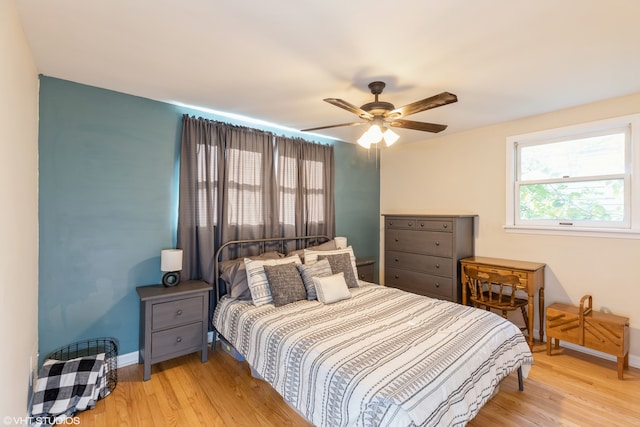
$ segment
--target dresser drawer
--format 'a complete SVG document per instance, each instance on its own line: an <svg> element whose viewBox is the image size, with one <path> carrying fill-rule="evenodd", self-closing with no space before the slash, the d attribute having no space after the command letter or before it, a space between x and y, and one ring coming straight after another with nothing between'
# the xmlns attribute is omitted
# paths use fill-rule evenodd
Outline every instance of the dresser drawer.
<svg viewBox="0 0 640 427"><path fill-rule="evenodd" d="M452 258L445 258L419 254L395 251L387 251L385 259L385 265L391 268L409 269L447 277L453 277L453 262Z"/></svg>
<svg viewBox="0 0 640 427"><path fill-rule="evenodd" d="M418 219L416 222L416 229L421 230L437 231L448 232L453 232L453 222L445 220L424 220Z"/></svg>
<svg viewBox="0 0 640 427"><path fill-rule="evenodd" d="M394 268L387 268L385 276L385 285L405 290L413 293L430 296L443 299L453 300L454 293L452 278L444 277L413 271Z"/></svg>
<svg viewBox="0 0 640 427"><path fill-rule="evenodd" d="M202 345L203 323L199 322L162 331L152 333L152 341L151 356L153 360L161 359L168 355L172 355L176 353L184 353L191 349L195 351L199 350Z"/></svg>
<svg viewBox="0 0 640 427"><path fill-rule="evenodd" d="M416 229L416 220L412 218L392 217L388 217L385 222L386 228L393 229Z"/></svg>
<svg viewBox="0 0 640 427"><path fill-rule="evenodd" d="M153 304L152 313L152 329L154 331L170 327L177 326L201 320L203 311L203 297L198 296L189 298L161 303Z"/></svg>
<svg viewBox="0 0 640 427"><path fill-rule="evenodd" d="M385 234L385 245L387 250L396 251L412 252L443 257L451 257L453 253L453 235L448 233L429 231L400 230L398 229L392 230L388 229Z"/></svg>

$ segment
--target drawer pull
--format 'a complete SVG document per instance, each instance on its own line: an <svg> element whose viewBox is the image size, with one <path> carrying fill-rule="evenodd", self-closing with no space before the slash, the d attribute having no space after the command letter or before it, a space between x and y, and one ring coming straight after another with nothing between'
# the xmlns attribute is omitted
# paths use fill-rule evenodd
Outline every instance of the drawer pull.
<svg viewBox="0 0 640 427"><path fill-rule="evenodd" d="M182 310L180 309L178 310L177 310L176 314L177 316L181 316L182 314Z"/></svg>
<svg viewBox="0 0 640 427"><path fill-rule="evenodd" d="M395 258L394 259L395 262L399 262L399 260L397 257Z"/></svg>
<svg viewBox="0 0 640 427"><path fill-rule="evenodd" d="M408 222L407 225L407 226L411 227L412 226L412 222Z"/></svg>
<svg viewBox="0 0 640 427"><path fill-rule="evenodd" d="M435 285L436 288L439 288L440 286L439 282L436 282Z"/></svg>
<svg viewBox="0 0 640 427"><path fill-rule="evenodd" d="M394 276L396 280L397 279L399 278L399 275L396 275Z"/></svg>
<svg viewBox="0 0 640 427"><path fill-rule="evenodd" d="M435 244L436 246L440 246L440 242L438 241L436 241Z"/></svg>
<svg viewBox="0 0 640 427"><path fill-rule="evenodd" d="M177 337L177 340L176 340L179 344L182 340L182 338L181 337Z"/></svg>
<svg viewBox="0 0 640 427"><path fill-rule="evenodd" d="M399 238L396 237L395 240L395 242L399 242Z"/></svg>
<svg viewBox="0 0 640 427"><path fill-rule="evenodd" d="M448 228L448 224L444 223L446 224L443 224L443 228L446 228L444 229Z"/></svg>
<svg viewBox="0 0 640 427"><path fill-rule="evenodd" d="M393 224L393 221L391 221L387 224L390 226L393 226L394 222Z"/></svg>
<svg viewBox="0 0 640 427"><path fill-rule="evenodd" d="M436 266L436 268L440 268L440 264L438 263L434 266Z"/></svg>
<svg viewBox="0 0 640 427"><path fill-rule="evenodd" d="M423 227L424 227L424 223L420 223L420 226Z"/></svg>

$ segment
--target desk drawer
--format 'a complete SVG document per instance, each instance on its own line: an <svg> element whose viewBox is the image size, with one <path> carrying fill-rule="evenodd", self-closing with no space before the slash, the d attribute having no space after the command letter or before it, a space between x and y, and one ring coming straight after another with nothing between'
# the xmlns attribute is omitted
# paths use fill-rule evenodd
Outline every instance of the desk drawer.
<svg viewBox="0 0 640 427"><path fill-rule="evenodd" d="M387 250L396 251L412 252L421 254L438 256L443 257L451 257L453 253L453 237L451 233L428 231L398 230L390 230L388 229L385 234L385 245Z"/></svg>
<svg viewBox="0 0 640 427"><path fill-rule="evenodd" d="M453 276L453 259L412 253L393 251L387 251L385 261L387 267L413 270L449 277Z"/></svg>
<svg viewBox="0 0 640 427"><path fill-rule="evenodd" d="M179 353L183 353L192 348L194 352L201 348L203 340L203 322L195 323L154 333L152 335L152 345L151 354L152 359L158 359L171 354Z"/></svg>
<svg viewBox="0 0 640 427"><path fill-rule="evenodd" d="M179 300L154 304L152 310L152 330L157 330L169 327L177 326L201 320L203 311L203 297L199 296Z"/></svg>
<svg viewBox="0 0 640 427"><path fill-rule="evenodd" d="M501 275L516 275L520 280L520 284L519 289L522 288L527 289L528 285L528 276L527 272L505 268L501 268L490 266L471 264L462 264L478 269L478 271L497 273Z"/></svg>
<svg viewBox="0 0 640 427"><path fill-rule="evenodd" d="M385 276L385 285L402 289L413 293L451 300L453 300L453 282L452 278L443 277L424 273L394 268L387 268Z"/></svg>

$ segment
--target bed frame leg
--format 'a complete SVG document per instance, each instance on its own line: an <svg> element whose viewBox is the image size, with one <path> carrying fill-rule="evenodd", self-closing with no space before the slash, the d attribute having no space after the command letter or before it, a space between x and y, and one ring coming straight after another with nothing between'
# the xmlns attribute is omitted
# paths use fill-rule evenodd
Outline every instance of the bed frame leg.
<svg viewBox="0 0 640 427"><path fill-rule="evenodd" d="M517 371L518 377L518 385L519 391L523 391L523 382L522 371L522 367L519 367Z"/></svg>

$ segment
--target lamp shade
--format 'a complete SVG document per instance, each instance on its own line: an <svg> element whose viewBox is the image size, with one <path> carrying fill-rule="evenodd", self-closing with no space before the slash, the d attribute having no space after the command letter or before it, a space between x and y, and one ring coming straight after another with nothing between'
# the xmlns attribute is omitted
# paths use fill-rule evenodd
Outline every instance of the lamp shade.
<svg viewBox="0 0 640 427"><path fill-rule="evenodd" d="M161 271L168 272L182 271L182 263L183 253L182 249L166 249L161 251Z"/></svg>

